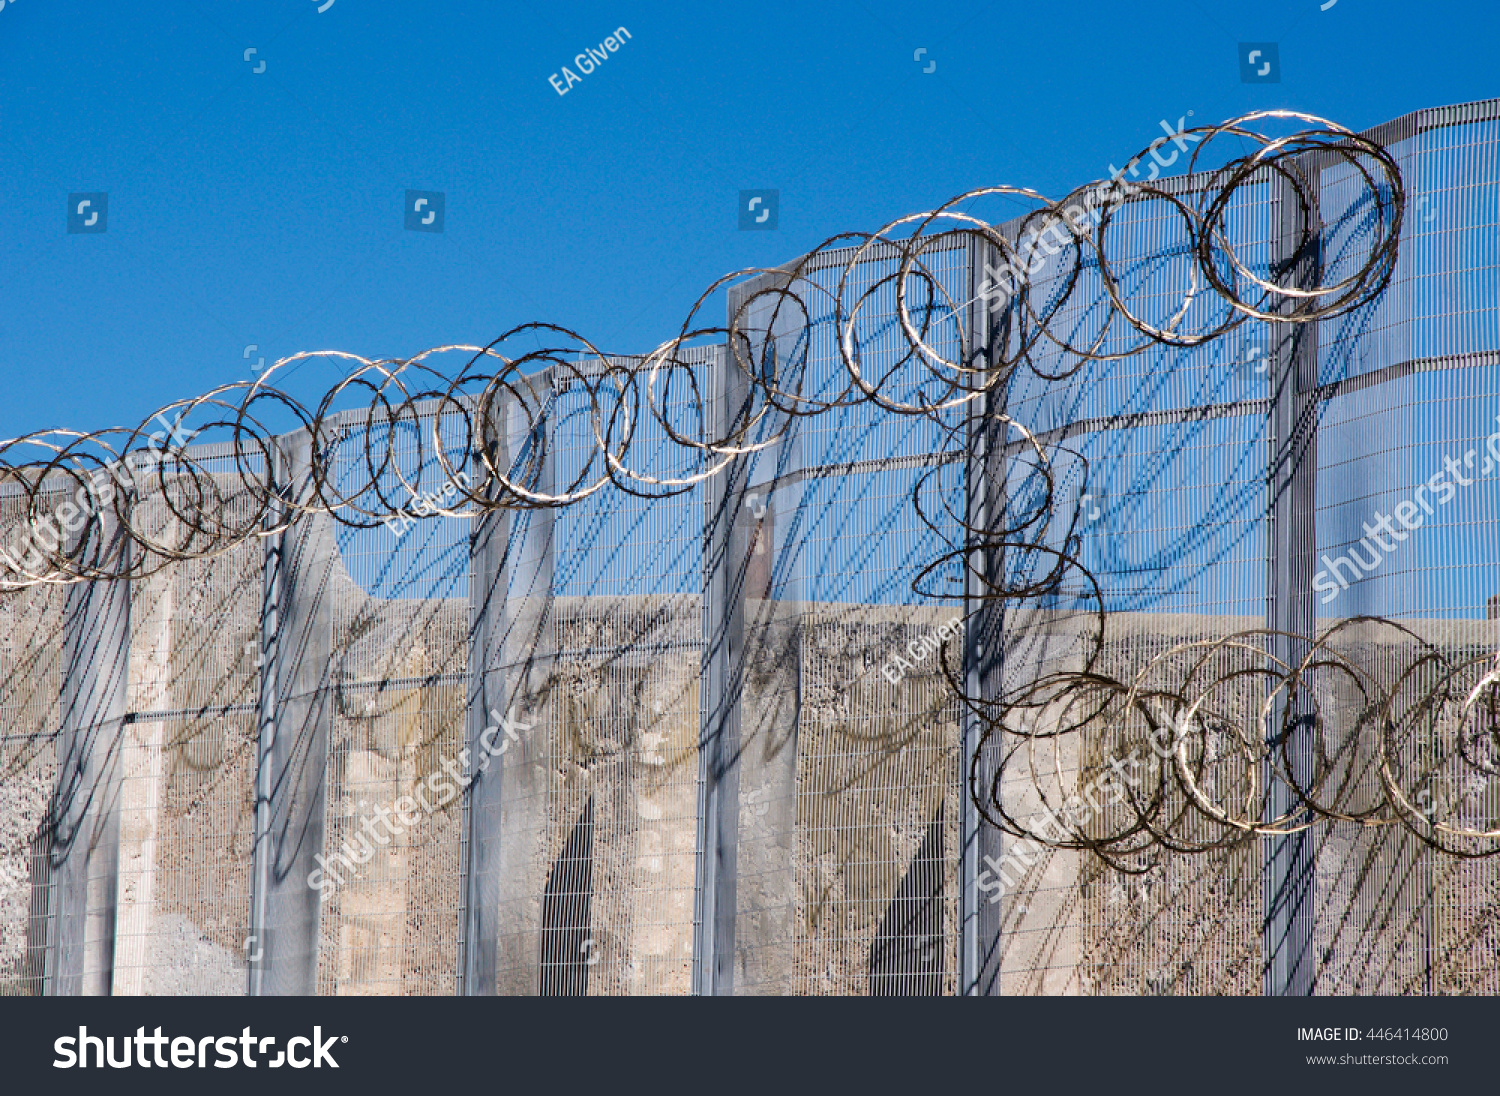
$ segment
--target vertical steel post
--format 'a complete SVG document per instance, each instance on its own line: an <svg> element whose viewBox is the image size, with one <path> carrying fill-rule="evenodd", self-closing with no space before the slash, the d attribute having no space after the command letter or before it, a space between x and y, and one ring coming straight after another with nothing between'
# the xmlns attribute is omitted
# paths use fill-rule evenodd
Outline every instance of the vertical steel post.
<svg viewBox="0 0 1500 1096"><path fill-rule="evenodd" d="M50 814L51 937L45 959L45 983L51 994L66 996L108 996L112 991L118 888L120 767L128 684L131 592L129 579L78 582L69 586L63 621L62 724L57 743L56 783ZM97 562L106 571L129 568L129 541L113 508L107 507L79 534L93 542L84 546L80 557L87 563ZM69 536L56 520L38 518L50 523L60 538Z"/></svg>
<svg viewBox="0 0 1500 1096"><path fill-rule="evenodd" d="M267 537L262 612L262 665L255 817L249 983L253 995L312 995L316 993L321 889L312 882L343 878L337 859L322 864L331 715L332 605L329 587L339 553L329 520L299 514L285 530ZM273 445L273 483L284 499L306 499L309 494L314 456L311 436L300 431ZM267 518L275 528L285 515L279 510ZM328 459L321 446L317 459Z"/></svg>
<svg viewBox="0 0 1500 1096"><path fill-rule="evenodd" d="M1306 658L1316 626L1313 592L1316 517L1318 324L1276 324L1268 461L1268 629L1288 634L1274 637L1270 646L1275 658L1293 670ZM1313 940L1316 866L1314 830L1263 839L1263 993L1268 996L1304 996L1313 994L1316 970ZM1322 227L1318 212L1318 166L1310 156L1297 162L1306 175L1311 207L1305 209L1292 182L1278 176L1273 221L1277 231L1278 275L1282 283L1306 289L1316 284L1319 276ZM1311 707L1305 695L1291 700L1298 707L1288 716L1284 691L1272 710L1268 748L1290 758L1296 779L1306 787L1312 764ZM1298 797L1276 774L1274 760L1266 763L1268 815L1275 818L1290 810ZM1291 728L1284 755L1280 736L1284 725ZM1297 301L1288 298L1285 308L1292 311Z"/></svg>
<svg viewBox="0 0 1500 1096"><path fill-rule="evenodd" d="M972 796L987 796L994 776L996 742L980 750L984 727L968 705L962 708L962 749L959 760L960 799L958 995L1000 995L1001 907L981 893L977 883L987 856L998 860L1003 854L1002 833L984 821ZM974 544L974 535L965 533L970 549L965 557L964 588L963 679L967 696L991 696L998 689L1003 643L1003 613L984 598L985 584L981 576L994 576L1001 563L997 552ZM1003 385L970 403L966 415L964 475L965 521L971 528L988 529L1001 519L994 509L1003 505L1003 447L1007 434L997 417L1006 406ZM974 369L989 369L1004 344L1005 330L979 294L986 262L995 260L992 245L972 240L966 250L969 282L970 342L966 352Z"/></svg>
<svg viewBox="0 0 1500 1096"><path fill-rule="evenodd" d="M263 946L265 935L267 895L266 876L271 825L272 763L276 724L276 645L279 632L279 607L282 597L282 540L280 532L272 532L262 543L262 597L258 628L257 762L255 771L254 840L252 852L250 934L246 942L248 996L264 995ZM276 494L283 490L285 472L278 447L267 447L267 480ZM286 509L278 497L273 498L262 521L266 531L278 529Z"/></svg>
<svg viewBox="0 0 1500 1096"><path fill-rule="evenodd" d="M740 516L749 461L740 459L705 483L703 627L704 640L702 726L699 749L700 777L693 981L696 995L733 995L737 890L739 703L744 654L747 531ZM749 397L748 379L734 363L732 346L711 366L706 431L710 437L723 437Z"/></svg>
<svg viewBox="0 0 1500 1096"><path fill-rule="evenodd" d="M499 894L496 877L504 764L494 762L484 771L477 774L464 805L465 854L463 904L463 940L457 982L458 996L491 995L495 992L495 936ZM504 704L504 698L490 684L489 669L500 661L496 643L504 635L503 618L507 586L505 563L511 527L511 514L502 510L485 512L472 519L470 541L468 683L465 717L465 742L471 751L478 750L491 706ZM496 437L475 439L476 448L485 445L495 468L507 468L504 431ZM476 451L470 461L474 483L485 484L489 475L481 452Z"/></svg>
<svg viewBox="0 0 1500 1096"><path fill-rule="evenodd" d="M469 689L465 719L465 743L476 771L465 800L464 933L458 992L468 996L533 994L540 986L540 915L535 901L538 842L546 841L550 698L556 662L554 631L555 509L529 506L476 517L471 543ZM511 481L540 496L555 491L557 393L552 373L544 372L515 382L531 386L523 401L508 392L493 405L489 431L476 441ZM486 483L490 476L476 451L475 481Z"/></svg>
<svg viewBox="0 0 1500 1096"><path fill-rule="evenodd" d="M530 883L525 867L531 860L528 843L537 839L519 812L538 809L536 781L548 747L544 716L556 659L550 639L555 565L555 514L551 507L492 512L476 519L471 544L470 635L470 692L466 713L466 743L477 767L488 756L469 789L466 804L465 930L460 994L475 996L519 991L521 982L502 973L501 935L511 938L508 966L515 969L523 951L533 954L537 924L509 924L502 935L504 911L524 902ZM550 373L529 377L531 389L524 403L507 394L496 406L496 429L482 440L496 468L507 469L509 479L540 495L554 491L556 393ZM527 740L511 742L505 721L522 721L523 714L540 722L523 732ZM515 809L503 809L507 768L510 772ZM489 473L476 462L475 480L484 483ZM499 756L486 747L499 746L506 752Z"/></svg>

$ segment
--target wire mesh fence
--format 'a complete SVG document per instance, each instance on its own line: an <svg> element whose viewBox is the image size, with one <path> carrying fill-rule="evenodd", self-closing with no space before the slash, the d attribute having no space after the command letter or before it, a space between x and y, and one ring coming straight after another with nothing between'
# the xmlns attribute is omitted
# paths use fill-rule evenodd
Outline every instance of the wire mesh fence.
<svg viewBox="0 0 1500 1096"><path fill-rule="evenodd" d="M1361 276L1390 213L1368 175L1322 147L1301 155L1299 174L1256 168L1230 188L1210 174L1166 180L1108 213L1094 259L1055 248L1030 269L1027 298L1047 313L1045 339L993 280L1037 221L929 236L917 251L881 240L835 249L731 287L728 329L670 356L559 361L502 385L325 418L248 456L240 441L190 448L195 467L138 476L127 512L133 544L98 550L160 557L125 581L33 582L0 597L0 987L7 993L432 995L1492 993L1499 882L1487 835L1500 827L1490 694L1500 623L1499 503L1500 109L1494 103L1420 113L1366 135L1398 163L1408 196L1388 286L1365 303L1311 323L1257 313L1200 342L1159 335L1223 322L1224 296L1180 290L1203 272L1294 288L1314 261L1325 285ZM54 473L42 485L0 481L0 544L13 554L72 488ZM257 530L211 553L187 513L211 484L224 528ZM1181 210L1224 195L1208 245ZM986 377L1027 361L973 401L943 371ZM1109 310L1118 296L1138 309L1130 325Z"/></svg>

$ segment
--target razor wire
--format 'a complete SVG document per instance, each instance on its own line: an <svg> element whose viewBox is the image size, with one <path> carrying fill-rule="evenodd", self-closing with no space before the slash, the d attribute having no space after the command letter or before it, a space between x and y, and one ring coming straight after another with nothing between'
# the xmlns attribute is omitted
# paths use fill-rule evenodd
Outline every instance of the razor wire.
<svg viewBox="0 0 1500 1096"><path fill-rule="evenodd" d="M1005 411L1007 394L1022 377L1062 386L1087 365L1121 360L1149 349L1204 347L1252 321L1290 329L1353 312L1377 299L1392 279L1407 201L1399 165L1382 146L1332 122L1294 111L1259 111L1176 135L1197 144L1187 162L1191 191L1137 178L1159 138L1112 179L1054 200L1021 186L982 187L868 233L837 234L786 267L739 270L705 288L675 336L628 364L563 326L524 323L485 346L443 345L408 359L372 359L336 351L303 352L279 360L257 378L169 404L133 430L39 432L0 443L0 481L24 495L28 536L5 557L0 592L99 580L139 580L175 563L210 558L314 516L371 529L413 496L421 470L436 459L457 497L430 512L456 518L569 507L609 487L650 500L683 493L779 442L798 420L869 405L893 416L925 417L954 433L947 411L977 415L1016 455L1030 489L1005 495L977 525L925 475L913 489L912 503L928 528L962 534L912 580L919 597L955 600L929 587L940 570L957 567L970 577L969 618L995 613L1013 646L1057 623L1046 608L1065 585L1081 591L1072 668L1037 674L992 696L973 695L944 662L946 682L982 730L968 769L969 793L984 818L1010 834L1060 848L1087 849L1127 872L1155 852L1202 853L1335 820L1368 826L1403 825L1432 847L1462 858L1500 852L1500 829L1466 827L1433 817L1429 781L1435 741L1456 742L1452 763L1488 777L1500 775L1499 661L1456 664L1397 622L1356 617L1314 638L1259 630L1172 647L1128 680L1102 672L1107 615L1101 586L1076 555L1077 540L1058 499L1057 461L1070 452ZM1042 754L1087 768L1085 728L1119 751L1166 741L1149 773L1114 804L1047 834L1003 806L1002 782L1020 772L1050 811ZM1137 298L1110 261L1109 229L1126 203L1180 223L1191 259L1167 307ZM1316 173L1327 163L1343 164L1364 187L1365 255L1349 275L1325 284ZM1231 243L1230 212L1247 187L1269 184L1292 198L1299 216L1288 259L1263 271ZM584 393L595 450L566 483L542 489L551 394L565 385ZM976 299L955 301L923 256L959 244L997 254L1006 284L987 282ZM717 431L690 352L709 341L723 343L746 392ZM1337 648L1360 629L1378 629L1414 650L1400 673L1376 674ZM808 329L823 312L834 316L842 390L823 391L808 370ZM892 290L903 350L876 366L862 348L861 323ZM313 359L353 368L310 407L274 382ZM290 415L311 440L311 464L290 480L278 473L271 419ZM649 418L682 453L681 468L633 462L630 444ZM226 442L228 455L208 459L162 443L155 420ZM982 199L1016 200L1035 207L1007 230L967 211ZM716 292L754 282L724 328L697 319ZM1359 708L1352 734L1330 730L1331 679ZM333 452L355 436L364 474L335 483ZM1232 139L1253 147L1213 169L1198 165ZM1091 336L1065 330L1069 308L1098 314ZM896 269L860 289L856 269L878 258ZM1306 648L1303 658L1278 659L1269 652L1279 638ZM810 277L833 261L844 267L833 289ZM162 501L153 521L134 502L145 489ZM455 376L432 364L439 354L467 356ZM333 431L352 411L364 410L364 431ZM1263 132L1272 121L1303 127L1279 138ZM1290 807L1272 808L1276 783L1291 791Z"/></svg>

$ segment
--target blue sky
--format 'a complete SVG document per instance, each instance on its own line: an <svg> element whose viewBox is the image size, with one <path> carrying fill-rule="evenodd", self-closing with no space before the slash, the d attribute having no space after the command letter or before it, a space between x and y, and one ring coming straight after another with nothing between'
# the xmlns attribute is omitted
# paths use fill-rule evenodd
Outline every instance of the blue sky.
<svg viewBox="0 0 1500 1096"><path fill-rule="evenodd" d="M1417 108L1500 94L1493 54L1500 14L1493 0L1398 5L1387 0L1229 2L1177 0L1140 4L877 3L672 5L646 3L342 0L282 0L12 0L0 9L0 357L4 370L0 434L133 424L160 405L251 375L251 362L315 348L402 357L444 342L486 342L517 323L542 319L576 328L608 351L640 352L669 335L708 282L733 269L784 262L841 230L867 230L980 185L1011 182L1059 194L1129 156L1190 109L1195 123L1269 105L1306 109L1359 129ZM561 97L547 79L621 25L632 38ZM70 192L109 192L108 232L68 235L64 217ZM1277 42L1283 74L1280 84L1241 83L1238 42ZM781 191L777 231L739 231L738 192L752 188ZM444 233L403 230L406 189L446 194ZM315 395L330 378L309 368L299 379Z"/></svg>

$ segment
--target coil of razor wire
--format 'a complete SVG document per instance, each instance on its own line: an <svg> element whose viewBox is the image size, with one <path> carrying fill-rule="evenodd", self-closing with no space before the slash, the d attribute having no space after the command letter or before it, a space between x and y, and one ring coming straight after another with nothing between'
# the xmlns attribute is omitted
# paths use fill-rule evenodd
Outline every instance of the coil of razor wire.
<svg viewBox="0 0 1500 1096"><path fill-rule="evenodd" d="M430 512L459 518L573 506L609 487L651 500L685 492L778 443L796 421L867 406L889 415L928 419L952 435L957 411L994 438L1007 483L1019 467L1030 490L994 494L981 519L956 507L929 473L913 489L913 507L946 548L913 578L918 595L953 600L937 579L957 569L966 576L969 621L1000 621L1020 666L1037 637L1056 624L1059 591L1072 591L1066 667L1031 658L1037 670L978 693L949 669L947 683L981 732L969 764L969 792L986 820L1020 838L1091 852L1128 871L1156 852L1204 853L1330 821L1405 827L1429 845L1461 857L1500 852L1500 816L1481 826L1434 807L1434 773L1456 781L1500 775L1499 666L1452 660L1397 623L1361 617L1311 637L1260 630L1177 644L1130 674L1107 666L1109 615L1100 583L1079 558L1076 519L1058 497L1058 464L1079 456L1006 410L1022 383L1062 387L1092 362L1104 366L1156 348L1187 350L1225 339L1247 322L1288 330L1347 314L1374 302L1392 279L1407 202L1399 165L1384 147L1335 123L1296 111L1261 111L1178 133L1189 185L1158 178L1159 138L1110 180L1053 200L1025 187L984 186L870 232L835 235L788 266L727 274L702 291L676 335L637 359L620 359L556 324L524 323L484 346L444 345L406 359L372 359L330 350L283 357L257 377L170 404L133 429L40 432L0 442L0 482L26 536L0 545L0 593L84 581L141 579L179 562L209 559L313 516L371 529L417 493L419 471L435 460L454 490ZM1137 292L1110 248L1137 216L1177 225L1183 244L1170 294ZM552 392L581 392L594 451L560 483L546 479ZM1359 188L1361 255L1330 260L1316 179L1334 164ZM1251 188L1274 188L1291 244L1269 262L1253 261L1229 227L1251 201ZM958 246L995 261L977 297L956 300L932 260ZM744 396L719 415L702 385L695 348L720 342ZM1378 631L1410 655L1400 672L1375 673L1344 649L1359 629ZM830 391L813 378L810 331L818 316L831 316L841 373ZM343 376L313 405L297 400L282 379L311 361L338 367ZM898 353L870 356L861 340L866 321L893 297ZM1113 767L1108 803L1076 808L1080 780ZM984 201L1022 202L1031 211L1002 226L971 212ZM308 441L308 460L290 469L281 442L289 418ZM726 327L698 319L722 291L739 293ZM632 454L648 423L677 453ZM213 455L163 439L174 432L217 442ZM362 414L364 429L334 429ZM833 265L837 282L813 277ZM867 277L875 259L890 273Z"/></svg>

